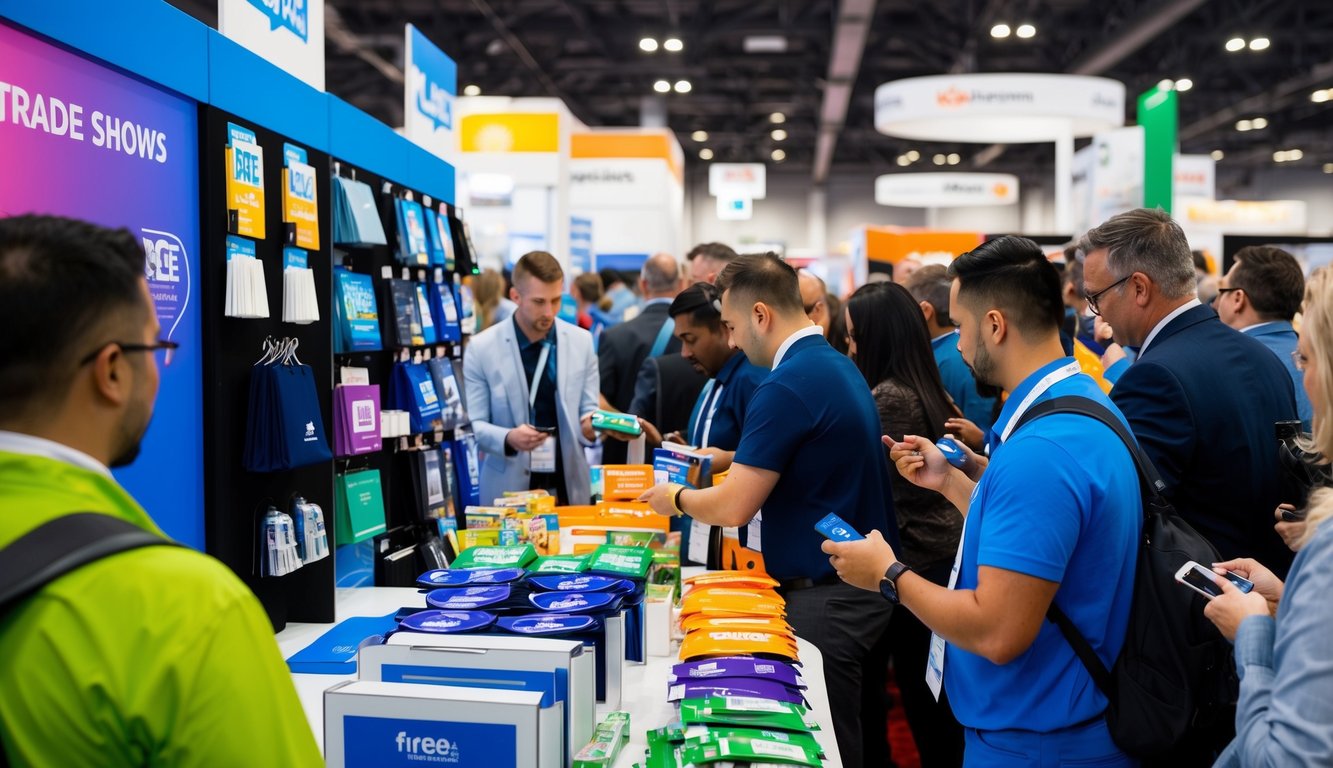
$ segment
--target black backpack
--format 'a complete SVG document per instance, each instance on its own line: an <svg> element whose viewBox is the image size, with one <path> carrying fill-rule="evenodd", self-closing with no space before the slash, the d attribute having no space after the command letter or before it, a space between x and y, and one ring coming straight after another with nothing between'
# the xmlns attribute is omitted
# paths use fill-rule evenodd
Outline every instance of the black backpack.
<svg viewBox="0 0 1333 768"><path fill-rule="evenodd" d="M175 542L152 533L121 519L98 513L78 512L57 518L37 527L0 550L0 618L41 589L58 578L102 558L129 550L149 546L180 546ZM0 743L0 768L8 765L7 754Z"/></svg>
<svg viewBox="0 0 1333 768"><path fill-rule="evenodd" d="M1052 413L1072 413L1096 419L1115 431L1134 459L1143 495L1144 519L1135 572L1132 604L1124 646L1112 669L1108 670L1077 628L1053 601L1046 616L1060 629L1109 702L1106 717L1112 739L1122 750L1139 759L1211 763L1211 750L1231 739L1237 685L1231 646L1202 612L1203 598L1174 581L1174 574L1189 560L1208 565L1221 559L1212 544L1180 517L1162 494L1164 483L1125 425L1106 406L1084 397L1064 396L1039 403L1025 412L1014 429Z"/></svg>

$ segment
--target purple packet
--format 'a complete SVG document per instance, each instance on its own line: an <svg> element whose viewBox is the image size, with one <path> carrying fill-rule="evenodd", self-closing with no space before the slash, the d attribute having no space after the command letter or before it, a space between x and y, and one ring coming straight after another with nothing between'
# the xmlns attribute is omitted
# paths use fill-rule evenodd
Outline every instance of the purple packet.
<svg viewBox="0 0 1333 768"><path fill-rule="evenodd" d="M799 690L774 680L753 678L721 678L702 680L690 680L668 685L668 700L673 702L688 698L692 699L713 696L738 697L750 697L799 704L808 708L808 704Z"/></svg>
<svg viewBox="0 0 1333 768"><path fill-rule="evenodd" d="M674 665L668 683L678 683L691 680L703 680L715 678L750 678L775 681L792 688L802 689L806 687L796 667L786 662L746 657L719 657L682 663Z"/></svg>

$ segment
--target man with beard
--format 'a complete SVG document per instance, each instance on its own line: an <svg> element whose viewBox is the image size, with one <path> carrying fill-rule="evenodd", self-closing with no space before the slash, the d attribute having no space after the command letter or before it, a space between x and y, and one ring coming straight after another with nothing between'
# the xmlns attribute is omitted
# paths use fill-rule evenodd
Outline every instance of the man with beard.
<svg viewBox="0 0 1333 768"><path fill-rule="evenodd" d="M920 436L884 437L900 473L914 484L940 492L964 514L965 526L948 587L936 585L898 562L892 546L872 531L864 541L823 543L832 564L845 582L879 593L912 611L934 634L925 678L937 696L942 683L959 722L966 727L964 761L967 766L1069 765L1128 766L1136 764L1112 742L1104 716L1107 701L1055 623L1045 621L1049 606L1058 604L1110 669L1122 650L1130 611L1142 504L1135 464L1121 440L1107 425L1078 414L1054 414L1014 429L1021 416L1035 404L1061 396L1087 397L1125 419L1073 358L1064 355L1058 331L1064 314L1058 275L1037 244L1023 238L1001 236L960 257L951 265L950 315L959 325L959 349L979 381L997 385L1011 393L994 426L997 441L983 475L972 457L971 476L951 466L931 441Z"/></svg>
<svg viewBox="0 0 1333 768"><path fill-rule="evenodd" d="M10 763L22 765L322 765L321 758L264 611L253 595L230 570L211 557L171 543L107 470L133 461L152 414L162 364L175 344L157 339L160 329L144 275L145 256L130 233L57 217L21 216L0 220L0 303L5 331L0 337L0 544L0 576L25 576L18 563L40 547L28 534L75 521L155 543L107 555L50 581L30 596L0 606L0 746ZM32 563L28 574L39 573L50 561ZM111 534L94 540L114 551Z"/></svg>

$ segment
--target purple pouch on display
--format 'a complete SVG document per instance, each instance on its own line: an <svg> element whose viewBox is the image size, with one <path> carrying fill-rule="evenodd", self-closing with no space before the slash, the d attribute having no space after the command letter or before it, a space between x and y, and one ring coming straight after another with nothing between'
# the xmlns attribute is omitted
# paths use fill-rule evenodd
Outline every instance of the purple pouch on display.
<svg viewBox="0 0 1333 768"><path fill-rule="evenodd" d="M540 592L529 595L529 601L536 607L544 611L564 613L589 613L608 612L618 610L621 600L621 594L609 592Z"/></svg>
<svg viewBox="0 0 1333 768"><path fill-rule="evenodd" d="M556 574L550 575L529 576L528 582L534 589L544 592L598 592L613 591L622 592L633 591L634 587L633 583L626 580L603 576L585 575Z"/></svg>
<svg viewBox="0 0 1333 768"><path fill-rule="evenodd" d="M511 592L508 586L481 586L445 589L436 589L426 594L426 601L429 606L439 609L463 611L473 610L502 603L509 599Z"/></svg>
<svg viewBox="0 0 1333 768"><path fill-rule="evenodd" d="M555 614L515 617L502 617L497 622L497 627L515 634L540 636L545 635L565 635L598 629L600 623L596 618L584 615Z"/></svg>
<svg viewBox="0 0 1333 768"><path fill-rule="evenodd" d="M745 657L719 657L714 658L675 664L667 682L672 683L694 680L708 680L716 678L750 678L775 681L791 688L803 689L807 687L803 681L796 667L786 662Z"/></svg>
<svg viewBox="0 0 1333 768"><path fill-rule="evenodd" d="M809 707L800 691L773 680L750 678L722 678L705 680L689 680L668 685L668 701L676 701L714 696L762 698L767 700L787 702Z"/></svg>
<svg viewBox="0 0 1333 768"><path fill-rule="evenodd" d="M400 623L399 628L405 631L435 634L448 634L474 632L485 629L495 623L496 615L482 611L459 611L427 610L418 612L404 618Z"/></svg>
<svg viewBox="0 0 1333 768"><path fill-rule="evenodd" d="M468 585L494 584L506 584L514 582L524 577L526 570L519 568L489 568L485 569L437 569L426 572L417 578L417 585L425 589L433 589L443 587L456 587Z"/></svg>

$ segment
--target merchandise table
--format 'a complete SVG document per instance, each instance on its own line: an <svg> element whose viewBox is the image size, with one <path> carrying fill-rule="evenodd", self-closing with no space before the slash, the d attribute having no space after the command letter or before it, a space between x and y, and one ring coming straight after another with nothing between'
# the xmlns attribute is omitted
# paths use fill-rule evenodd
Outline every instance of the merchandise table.
<svg viewBox="0 0 1333 768"><path fill-rule="evenodd" d="M646 746L646 730L663 726L673 719L674 707L667 699L667 677L677 658L674 654L667 657L649 657L645 664L626 663L620 711L630 712L631 738L615 763L616 768L627 768L642 760ZM817 648L805 640L797 638L802 666L802 675L809 687L805 694L811 706L811 716L821 726L815 737L826 752L825 766L841 766L841 761L833 731L823 679L822 658ZM416 588L366 587L338 589L336 597L337 621L357 616L383 616L403 606L423 605L423 596ZM324 691L337 683L355 679L355 675L292 674L296 689L317 742L323 749L324 733ZM276 638L284 658L290 657L329 630L331 624L291 623ZM597 714L599 722L610 710L604 704L597 704Z"/></svg>

